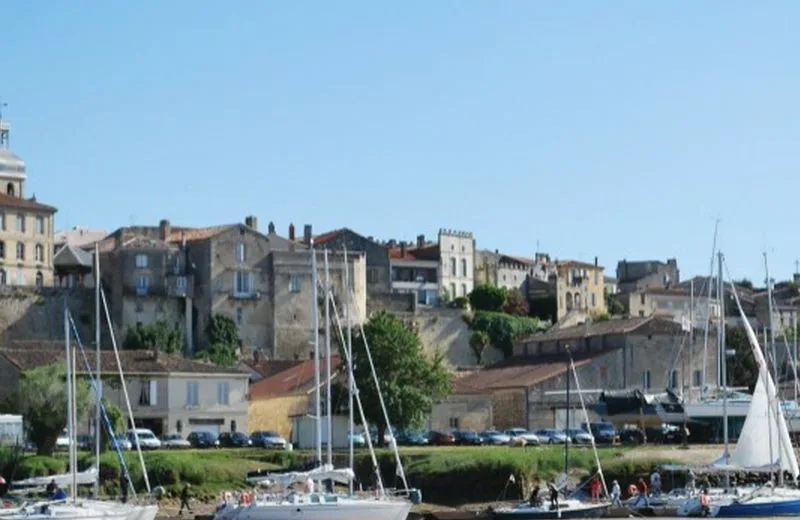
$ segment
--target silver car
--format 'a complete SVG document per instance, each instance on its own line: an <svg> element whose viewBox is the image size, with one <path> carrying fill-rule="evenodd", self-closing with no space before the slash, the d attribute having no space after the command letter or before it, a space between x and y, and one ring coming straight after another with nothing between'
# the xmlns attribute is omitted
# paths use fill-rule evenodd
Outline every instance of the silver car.
<svg viewBox="0 0 800 520"><path fill-rule="evenodd" d="M534 432L541 441L550 444L562 444L572 442L568 435L563 430L552 428L548 428L546 429L541 429Z"/></svg>
<svg viewBox="0 0 800 520"><path fill-rule="evenodd" d="M586 445L591 444L593 440L593 436L589 433L582 429L571 429L567 431L574 444L581 444Z"/></svg>
<svg viewBox="0 0 800 520"><path fill-rule="evenodd" d="M525 445L539 445L541 441L537 435L523 428L512 428L505 431L504 433L510 437L513 442L516 439L521 439L525 441Z"/></svg>

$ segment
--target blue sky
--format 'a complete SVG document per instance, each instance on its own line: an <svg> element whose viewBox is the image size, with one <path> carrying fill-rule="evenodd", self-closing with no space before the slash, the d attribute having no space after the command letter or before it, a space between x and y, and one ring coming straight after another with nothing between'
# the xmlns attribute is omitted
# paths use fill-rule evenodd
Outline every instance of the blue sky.
<svg viewBox="0 0 800 520"><path fill-rule="evenodd" d="M789 277L800 254L796 244L800 116L800 68L798 64L800 4L789 2L543 2L523 1L291 2L121 1L7 2L0 11L0 98L13 125L12 146L29 166L28 194L59 207L58 227L86 225L111 229L132 223L155 224L163 217L183 226L240 221L251 213L285 233L289 224L313 224L315 233L347 225L365 235L412 240L419 232L431 236L441 227L474 231L479 246L529 256L538 249L559 258L598 259L612 271L618 260L678 258L683 276L707 273L715 219L721 219L719 241L734 275L764 280L762 252L768 249L773 276Z"/></svg>

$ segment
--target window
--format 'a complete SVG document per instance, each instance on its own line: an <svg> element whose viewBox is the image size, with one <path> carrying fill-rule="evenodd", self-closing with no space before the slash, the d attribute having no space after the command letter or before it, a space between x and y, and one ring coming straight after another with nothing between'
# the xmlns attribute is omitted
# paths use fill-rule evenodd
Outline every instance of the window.
<svg viewBox="0 0 800 520"><path fill-rule="evenodd" d="M640 296L640 301L641 305L645 305L646 301L645 303L646 295L643 293L641 293Z"/></svg>
<svg viewBox="0 0 800 520"><path fill-rule="evenodd" d="M459 418L457 417L452 417L450 418L449 419L449 427L453 430L459 430Z"/></svg>
<svg viewBox="0 0 800 520"><path fill-rule="evenodd" d="M290 292L296 293L300 292L301 288L300 279L299 275L295 274L291 274L290 277Z"/></svg>
<svg viewBox="0 0 800 520"><path fill-rule="evenodd" d="M137 254L135 258L136 266L138 268L147 268L148 266L148 256L145 254Z"/></svg>
<svg viewBox="0 0 800 520"><path fill-rule="evenodd" d="M35 249L35 258L36 262L43 262L44 260L44 250L42 245L40 244L36 244Z"/></svg>
<svg viewBox="0 0 800 520"><path fill-rule="evenodd" d="M672 389L676 389L679 387L678 382L678 371L676 370L671 370L670 372L670 376L669 387Z"/></svg>
<svg viewBox="0 0 800 520"><path fill-rule="evenodd" d="M137 300L136 303L135 309L137 313L141 313L144 311L143 304L140 300Z"/></svg>
<svg viewBox="0 0 800 520"><path fill-rule="evenodd" d="M176 279L176 285L177 289L182 290L186 290L188 286L188 281L186 276L178 276Z"/></svg>
<svg viewBox="0 0 800 520"><path fill-rule="evenodd" d="M7 190L7 195L12 196L16 195L15 194L14 184L10 182L7 185L6 192Z"/></svg>
<svg viewBox="0 0 800 520"><path fill-rule="evenodd" d="M700 370L694 370L693 373L692 383L693 387L701 387L702 383L702 371Z"/></svg>
<svg viewBox="0 0 800 520"><path fill-rule="evenodd" d="M596 306L596 295L597 294L593 293L591 295L591 306L594 307Z"/></svg>
<svg viewBox="0 0 800 520"><path fill-rule="evenodd" d="M199 386L197 381L187 381L186 396L186 406L199 406Z"/></svg>
<svg viewBox="0 0 800 520"><path fill-rule="evenodd" d="M0 258L5 258L5 243L4 241L0 241Z"/></svg>
<svg viewBox="0 0 800 520"><path fill-rule="evenodd" d="M21 268L17 272L17 285L22 286L26 285L25 277L24 272Z"/></svg>
<svg viewBox="0 0 800 520"><path fill-rule="evenodd" d="M456 287L455 283L451 283L450 286L450 298L452 299L456 298L457 294L456 293Z"/></svg>
<svg viewBox="0 0 800 520"><path fill-rule="evenodd" d="M379 282L379 270L375 268L369 268L367 271L367 283L374 284Z"/></svg>
<svg viewBox="0 0 800 520"><path fill-rule="evenodd" d="M649 370L645 370L643 374L643 389L648 391L651 387L651 374Z"/></svg>
<svg viewBox="0 0 800 520"><path fill-rule="evenodd" d="M17 217L17 231L23 233L25 232L25 218L23 214L18 214Z"/></svg>
<svg viewBox="0 0 800 520"><path fill-rule="evenodd" d="M463 277L467 277L468 276L467 271L467 261L466 259L462 259L461 262L462 271L462 275Z"/></svg>
<svg viewBox="0 0 800 520"><path fill-rule="evenodd" d="M158 401L157 400L158 393L157 390L157 381L153 380L147 381L142 381L139 403L140 406L156 406Z"/></svg>
<svg viewBox="0 0 800 520"><path fill-rule="evenodd" d="M235 272L234 287L234 291L235 295L241 295L245 296L253 294L253 274L249 272L238 271Z"/></svg>
<svg viewBox="0 0 800 520"><path fill-rule="evenodd" d="M6 221L5 214L4 212L0 212L0 230L6 231Z"/></svg>
<svg viewBox="0 0 800 520"><path fill-rule="evenodd" d="M37 216L36 219L36 232L39 234L45 234L45 222L43 217L41 216Z"/></svg>
<svg viewBox="0 0 800 520"><path fill-rule="evenodd" d="M17 242L16 247L16 258L19 260L24 260L25 258L25 245L22 243Z"/></svg>
<svg viewBox="0 0 800 520"><path fill-rule="evenodd" d="M222 405L229 405L229 382L219 382L217 385L217 404Z"/></svg>
<svg viewBox="0 0 800 520"><path fill-rule="evenodd" d="M242 325L243 321L243 310L241 307L237 307L236 312L236 322L238 325Z"/></svg>
<svg viewBox="0 0 800 520"><path fill-rule="evenodd" d="M467 295L467 288L466 284L462 284L461 287L461 295L462 297L466 297Z"/></svg>
<svg viewBox="0 0 800 520"><path fill-rule="evenodd" d="M136 293L139 295L145 295L148 293L149 283L149 276L138 276L136 283Z"/></svg>
<svg viewBox="0 0 800 520"><path fill-rule="evenodd" d="M244 263L246 259L246 248L244 243L237 243L235 249L236 262L240 263Z"/></svg>
<svg viewBox="0 0 800 520"><path fill-rule="evenodd" d="M566 293L566 310L570 312L573 308L573 301L572 294L570 293Z"/></svg>
<svg viewBox="0 0 800 520"><path fill-rule="evenodd" d="M5 270L0 269L0 285L6 285L7 283L7 278Z"/></svg>
<svg viewBox="0 0 800 520"><path fill-rule="evenodd" d="M455 257L450 259L451 275L453 276L457 276L456 261Z"/></svg>
<svg viewBox="0 0 800 520"><path fill-rule="evenodd" d="M35 284L36 288L41 289L43 286L43 274L41 271L37 271L35 280Z"/></svg>

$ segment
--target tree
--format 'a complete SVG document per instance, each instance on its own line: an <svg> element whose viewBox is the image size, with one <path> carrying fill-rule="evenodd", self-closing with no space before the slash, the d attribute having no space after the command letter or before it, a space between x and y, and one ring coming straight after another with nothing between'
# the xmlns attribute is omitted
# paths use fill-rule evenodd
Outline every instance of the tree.
<svg viewBox="0 0 800 520"><path fill-rule="evenodd" d="M123 414L120 408L112 403L103 398L102 402L106 417L107 417L115 433L121 433L124 429L125 423ZM107 426L104 419L101 431L101 450L106 451L110 445L112 446Z"/></svg>
<svg viewBox="0 0 800 520"><path fill-rule="evenodd" d="M752 392L758 379L758 369L746 332L743 327L734 327L725 329L726 349L733 349L735 352L733 356L728 358L726 366L729 386L747 386Z"/></svg>
<svg viewBox="0 0 800 520"><path fill-rule="evenodd" d="M752 290L754 287L752 281L747 278L743 278L739 280L734 282L735 285Z"/></svg>
<svg viewBox="0 0 800 520"><path fill-rule="evenodd" d="M366 350L365 339L368 344L391 424L400 429L422 427L430 415L434 402L447 396L451 392L450 374L445 365L443 355L438 353L430 359L426 356L419 336L395 315L384 311L377 311L364 326L364 336L358 331L353 338L353 364L356 383L367 421L378 427L378 442L382 443L386 427Z"/></svg>
<svg viewBox="0 0 800 520"><path fill-rule="evenodd" d="M57 439L67 424L67 402L66 369L64 364L56 363L24 372L16 390L11 396L10 403L15 412L24 416L24 425L28 439L37 446L37 453L41 455L49 455L53 453ZM86 381L77 379L76 400L79 417L82 410L86 410L89 405L89 388Z"/></svg>
<svg viewBox="0 0 800 520"><path fill-rule="evenodd" d="M487 333L481 330L477 330L472 333L470 338L469 345L476 357L477 363L481 363L482 357L483 352L490 343L490 339Z"/></svg>
<svg viewBox="0 0 800 520"><path fill-rule="evenodd" d="M508 298L508 291L503 287L497 287L487 284L483 284L476 287L469 295L470 304L473 311L503 312Z"/></svg>
<svg viewBox="0 0 800 520"><path fill-rule="evenodd" d="M617 296L607 291L604 291L604 298L607 310L610 315L620 315L624 313L624 306Z"/></svg>
<svg viewBox="0 0 800 520"><path fill-rule="evenodd" d="M516 289L507 292L507 299L503 309L505 313L517 316L528 316L529 312L529 305L527 300L520 290Z"/></svg>
<svg viewBox="0 0 800 520"><path fill-rule="evenodd" d="M206 336L208 341L209 347L198 352L196 357L202 359L209 361L221 366L232 367L238 362L238 350L242 344L238 334L238 330L234 321L225 316L219 315L213 315L206 328Z"/></svg>
<svg viewBox="0 0 800 520"><path fill-rule="evenodd" d="M139 323L127 329L122 348L134 350L157 350L169 354L181 354L185 345L182 331L165 321L161 320L151 324L143 324Z"/></svg>

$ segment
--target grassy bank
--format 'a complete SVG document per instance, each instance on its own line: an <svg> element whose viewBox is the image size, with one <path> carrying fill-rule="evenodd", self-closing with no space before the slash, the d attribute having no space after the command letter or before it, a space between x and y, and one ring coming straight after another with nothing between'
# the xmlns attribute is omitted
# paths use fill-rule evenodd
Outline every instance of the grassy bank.
<svg viewBox="0 0 800 520"><path fill-rule="evenodd" d="M557 447L544 447L527 449L500 447L468 448L408 448L400 453L410 485L422 489L425 501L443 504L490 501L496 499L506 486L510 474L515 476L515 482L508 485L507 494L509 498L520 496L521 490L535 478L551 479L564 470L564 450ZM144 452L151 487L162 486L173 495L185 483L191 483L197 497L213 499L221 490L243 488L245 472L255 469L271 469L304 464L312 457L312 453L300 451L289 452L254 449L218 449ZM623 482L631 481L637 475L647 473L654 464L670 462L642 453L627 457L631 450L623 447L600 450L601 463L609 478L619 478ZM10 468L11 462L0 457L0 472L7 478L20 479L32 476L43 476L66 471L67 459L65 455L49 456L25 456ZM121 463L113 452L102 455L100 471L104 491L110 495L117 495ZM589 475L596 465L590 449L571 449L570 454L571 476L579 478ZM377 455L386 486L398 483L393 453L382 449ZM366 451L356 453L356 473L359 480L369 486L372 462ZM144 489L144 480L136 453L125 453L125 459L137 488ZM79 465L82 470L92 464L93 456L81 453ZM346 464L347 453L335 453L336 465Z"/></svg>

